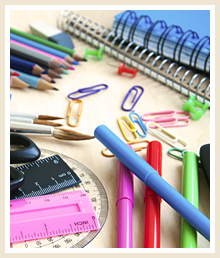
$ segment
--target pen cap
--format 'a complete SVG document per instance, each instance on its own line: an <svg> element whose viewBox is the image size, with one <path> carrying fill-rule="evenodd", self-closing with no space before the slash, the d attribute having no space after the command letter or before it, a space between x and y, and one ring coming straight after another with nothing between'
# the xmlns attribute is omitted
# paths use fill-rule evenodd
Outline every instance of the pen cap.
<svg viewBox="0 0 220 258"><path fill-rule="evenodd" d="M118 161L117 183L117 197L116 206L121 199L127 199L131 201L132 202L132 206L134 206L133 186L133 175L129 169L119 160ZM128 147L132 148L131 146Z"/></svg>
<svg viewBox="0 0 220 258"><path fill-rule="evenodd" d="M158 172L161 177L162 175L162 144L158 141L152 141L148 143L147 150L146 159L147 163L151 166ZM151 194L157 194L148 186L146 186L145 195L144 201L146 198L146 197L150 195ZM161 197L159 195L160 201L162 201Z"/></svg>
<svg viewBox="0 0 220 258"><path fill-rule="evenodd" d="M94 133L95 137L112 153L124 164L126 164L127 168L133 173L143 182L147 184L148 177L153 173L158 175L158 172L153 168L143 159L128 146L117 136L107 127L104 125L100 125L95 129Z"/></svg>

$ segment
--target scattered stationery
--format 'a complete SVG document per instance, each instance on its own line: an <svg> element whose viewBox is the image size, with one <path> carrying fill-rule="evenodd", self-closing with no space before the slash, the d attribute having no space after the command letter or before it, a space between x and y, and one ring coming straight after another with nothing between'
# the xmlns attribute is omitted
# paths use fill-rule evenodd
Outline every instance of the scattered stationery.
<svg viewBox="0 0 220 258"><path fill-rule="evenodd" d="M150 187L153 190L164 200L173 208L200 233L207 239L210 240L210 220L194 206L184 197L161 177L159 175L157 171L153 168L130 148L107 127L104 125L100 125L95 129L94 134L97 139L106 147L133 173L146 185Z"/></svg>
<svg viewBox="0 0 220 258"><path fill-rule="evenodd" d="M80 16L71 11L62 11L57 19L57 23L59 28L72 34L93 46L97 48L103 48L104 52L124 63L127 64L133 68L137 68L141 72L177 91L184 95L188 96L195 95L198 101L202 103L206 102L210 103L210 83L209 74L203 74L192 69L179 65L179 63L146 48L136 43L129 39L122 39L121 34L117 34L114 30L111 30L89 20L82 16ZM198 51L193 51L193 68L196 64L198 59ZM203 66L205 65L209 71L209 53L204 58ZM209 39L205 38L204 42L200 42L199 48L203 47L203 44L209 45ZM184 34L184 40L189 36ZM163 26L162 20L160 25ZM178 46L178 53L179 51L180 46ZM166 36L162 39L165 40ZM175 28L175 31L179 28Z"/></svg>

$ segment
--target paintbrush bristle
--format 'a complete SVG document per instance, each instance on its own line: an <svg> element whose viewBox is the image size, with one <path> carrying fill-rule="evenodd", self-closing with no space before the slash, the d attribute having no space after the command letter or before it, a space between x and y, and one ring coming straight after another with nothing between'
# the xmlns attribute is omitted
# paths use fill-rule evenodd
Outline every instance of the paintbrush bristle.
<svg viewBox="0 0 220 258"><path fill-rule="evenodd" d="M62 124L58 123L45 120L35 119L34 118L34 122L35 124L39 124L46 125L55 127L64 126Z"/></svg>
<svg viewBox="0 0 220 258"><path fill-rule="evenodd" d="M73 140L77 141L82 140L88 140L93 139L96 137L94 136L86 135L75 131L73 130L61 128L54 128L53 135L53 137L61 140Z"/></svg>
<svg viewBox="0 0 220 258"><path fill-rule="evenodd" d="M39 114L38 119L45 120L52 120L63 119L63 118L55 116L45 115L40 115Z"/></svg>

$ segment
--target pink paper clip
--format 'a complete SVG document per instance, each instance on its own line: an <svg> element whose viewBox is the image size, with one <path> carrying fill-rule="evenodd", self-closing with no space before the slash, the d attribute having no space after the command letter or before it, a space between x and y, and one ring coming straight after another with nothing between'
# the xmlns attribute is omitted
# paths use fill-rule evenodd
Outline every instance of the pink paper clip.
<svg viewBox="0 0 220 258"><path fill-rule="evenodd" d="M141 117L143 121L151 122L155 122L166 128L171 127L181 127L186 126L190 124L190 119L189 121L190 115L188 112L182 111L178 111L168 110L166 111L162 111L147 113L143 114ZM179 114L183 114L187 115L183 117L174 117L174 115L178 115ZM154 116L156 117L152 118L146 118L146 116ZM184 121L184 123L176 124L180 121ZM156 128L155 126L151 126L151 128ZM160 115L158 116L155 115Z"/></svg>

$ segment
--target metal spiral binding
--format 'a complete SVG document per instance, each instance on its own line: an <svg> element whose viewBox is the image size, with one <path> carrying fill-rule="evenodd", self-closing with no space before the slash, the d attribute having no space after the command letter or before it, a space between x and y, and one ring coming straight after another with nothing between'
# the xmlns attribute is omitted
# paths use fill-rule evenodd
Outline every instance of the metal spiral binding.
<svg viewBox="0 0 220 258"><path fill-rule="evenodd" d="M148 50L127 39L123 39L123 30L121 35L117 35L117 29L113 31L70 11L62 11L58 17L57 22L57 26L63 30L67 31L82 40L96 47L102 47L104 51L116 59L128 64L132 67L137 67L139 71L147 75L186 96L194 94L201 103L210 102L210 89L209 78L205 77L198 73L194 73L192 70L178 64L178 60L174 62L167 58L164 58L163 55ZM180 28L174 27L169 29L163 21L159 21L162 27L165 24L165 28L164 35L168 35L171 29L176 28L177 30ZM134 26L130 35L131 39L133 38ZM148 40L150 35L146 35L145 39ZM177 42L175 50L176 50L180 42ZM177 78L179 73L182 73L180 78ZM190 36L194 32L188 32ZM188 76L190 77L186 83L186 81ZM184 34L182 38L188 35ZM193 83L197 83L194 87ZM180 48L181 50L182 45L181 43ZM159 62L158 68L156 67ZM132 15L131 11L129 15ZM154 23L151 27L156 24ZM200 42L201 45L202 40ZM168 67L164 67L168 65Z"/></svg>
<svg viewBox="0 0 220 258"><path fill-rule="evenodd" d="M175 28L176 28L176 32L177 34L181 33L182 35L179 39L174 49L173 58L174 61L180 62L183 47L187 39L192 33L192 37L193 39L196 35L198 39L199 37L197 33L190 30L185 32L183 32L182 28L179 26L174 25L168 26L167 25L165 21L161 20L159 20L153 23L148 15L143 15L139 17L137 17L135 12L134 11L126 10L122 15L118 21L116 25L116 29L115 30L117 36L118 34L118 29L121 23L123 26L121 33L121 37L123 38L125 26L129 18L133 18L135 20L134 21L131 25L131 27L127 38L129 41L133 41L133 38L135 30L138 24L142 18L145 18L145 23L150 23L151 25L149 29L147 31L145 35L143 43L143 47L148 48L149 41L153 30L159 24L161 24L161 29L164 29L158 41L157 46L157 53L155 54L159 54L163 55L163 50L164 44L170 32ZM210 45L210 37L206 36L205 36L197 43L192 52L190 56L190 60L188 65L193 67L196 68L197 60L200 54L203 47L208 40ZM177 47L183 38L189 31L191 33L185 38L180 47L179 56L178 54L178 58L176 61L176 55ZM207 71L207 64L210 56L210 52L206 58L204 66L204 71ZM194 62L193 66L192 61L194 55L197 52ZM197 51L197 47L202 43L203 41L203 43ZM124 16L125 20L123 22L123 18Z"/></svg>

